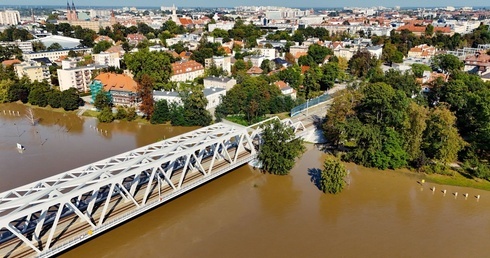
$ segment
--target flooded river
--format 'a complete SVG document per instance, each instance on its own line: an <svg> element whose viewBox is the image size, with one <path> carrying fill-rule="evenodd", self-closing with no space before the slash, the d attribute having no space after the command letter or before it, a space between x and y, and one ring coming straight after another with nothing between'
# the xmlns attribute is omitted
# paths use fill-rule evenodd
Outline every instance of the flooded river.
<svg viewBox="0 0 490 258"><path fill-rule="evenodd" d="M246 165L86 243L65 253L60 257L488 257L490 250L490 192L467 188L418 183L418 175L368 169L347 163L350 174L347 179L349 184L340 195L324 195L311 183L311 171L321 167L325 154L311 146L288 176L264 175ZM31 127L25 118L1 114L4 105L0 105L0 192L20 185L165 138L184 132L190 129L123 123L102 126L92 119L83 119L51 112L39 111L44 118L39 125ZM14 147L19 140L27 147L24 153L19 154ZM95 131L94 126L103 129L102 133ZM8 107L22 109L22 105ZM463 193L469 193L469 197L464 199ZM482 195L478 201L474 195ZM447 190L446 196L442 192L443 188Z"/></svg>

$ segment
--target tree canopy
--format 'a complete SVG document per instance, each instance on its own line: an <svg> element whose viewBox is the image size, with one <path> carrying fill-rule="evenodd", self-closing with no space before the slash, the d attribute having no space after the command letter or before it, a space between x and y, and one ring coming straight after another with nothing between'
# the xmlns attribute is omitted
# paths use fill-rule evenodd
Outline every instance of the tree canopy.
<svg viewBox="0 0 490 258"><path fill-rule="evenodd" d="M124 56L124 61L128 69L132 71L136 80L138 81L142 79L143 75L147 75L153 80L154 84L154 89L162 89L169 80L171 76L172 72L171 67L171 59L169 55L165 52L150 52L147 47L134 53L129 53Z"/></svg>
<svg viewBox="0 0 490 258"><path fill-rule="evenodd" d="M279 121L275 119L265 123L261 126L262 132L261 136L262 144L259 151L258 158L262 165L262 169L272 174L281 175L287 175L293 167L295 163L295 159L299 157L304 152L305 148L303 145L303 140L299 138L296 138L292 128L284 125Z"/></svg>

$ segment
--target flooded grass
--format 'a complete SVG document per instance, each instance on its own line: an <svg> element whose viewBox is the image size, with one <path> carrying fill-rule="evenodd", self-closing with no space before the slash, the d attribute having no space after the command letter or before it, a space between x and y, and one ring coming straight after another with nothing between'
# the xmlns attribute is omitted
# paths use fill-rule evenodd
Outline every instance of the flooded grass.
<svg viewBox="0 0 490 258"><path fill-rule="evenodd" d="M455 172L453 176L442 175L434 174L429 174L425 176L427 181L443 185L460 186L490 191L490 182L485 180L479 179L470 179L466 177L458 172Z"/></svg>

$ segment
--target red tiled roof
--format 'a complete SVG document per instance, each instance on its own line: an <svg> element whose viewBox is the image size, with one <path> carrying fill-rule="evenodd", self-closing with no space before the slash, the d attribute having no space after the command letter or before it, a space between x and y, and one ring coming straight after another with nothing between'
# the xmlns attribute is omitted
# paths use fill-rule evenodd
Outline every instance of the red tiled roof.
<svg viewBox="0 0 490 258"><path fill-rule="evenodd" d="M123 74L107 73L101 73L93 80L97 80L99 81L103 84L104 88L104 90L108 92L112 90L117 91L123 91L136 92L137 90L137 82L127 75Z"/></svg>
<svg viewBox="0 0 490 258"><path fill-rule="evenodd" d="M191 72L199 70L203 70L204 68L202 65L194 60L190 60L188 61L182 62L178 62L172 63L172 73L173 75L177 75Z"/></svg>
<svg viewBox="0 0 490 258"><path fill-rule="evenodd" d="M251 67L246 73L249 74L260 74L264 71L262 69L256 66Z"/></svg>
<svg viewBox="0 0 490 258"><path fill-rule="evenodd" d="M14 60L4 60L2 63L2 64L4 67L9 66L14 64L18 64L22 62L21 61L17 59L12 59Z"/></svg>

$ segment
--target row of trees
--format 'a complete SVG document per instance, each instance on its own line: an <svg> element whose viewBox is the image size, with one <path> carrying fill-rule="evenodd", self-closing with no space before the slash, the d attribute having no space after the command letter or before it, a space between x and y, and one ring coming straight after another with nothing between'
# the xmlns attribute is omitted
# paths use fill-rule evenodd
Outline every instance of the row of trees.
<svg viewBox="0 0 490 258"><path fill-rule="evenodd" d="M479 177L486 178L490 175L480 171L488 171L486 161L489 155L487 139L490 139L490 131L487 130L490 116L485 110L490 110L489 102L485 100L490 94L490 85L484 82L477 76L454 70L448 83L440 80L434 82L431 93L412 98L417 85L413 74L404 74L390 70L383 76L375 77L369 82L348 89L335 99L323 125L326 136L334 146L344 145L351 146L352 150L346 154L345 159L367 166L384 169L389 168L393 169L408 166L420 168L426 165L429 171L444 172L447 165L458 160L466 161L472 173Z"/></svg>
<svg viewBox="0 0 490 258"><path fill-rule="evenodd" d="M78 92L76 89L70 89L62 92L52 88L46 81L40 82L36 81L31 83L29 79L25 78L20 80L4 79L0 81L0 103L20 101L24 103L28 103L42 107L49 105L53 108L62 108L69 111L78 109L82 102Z"/></svg>

